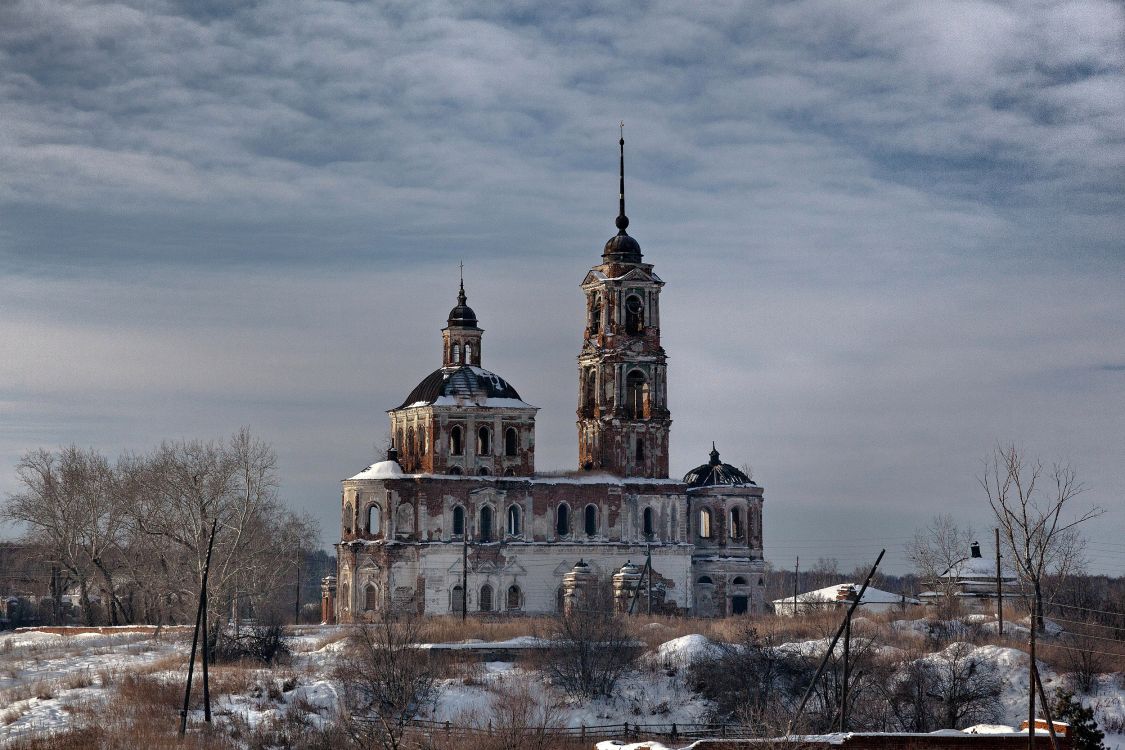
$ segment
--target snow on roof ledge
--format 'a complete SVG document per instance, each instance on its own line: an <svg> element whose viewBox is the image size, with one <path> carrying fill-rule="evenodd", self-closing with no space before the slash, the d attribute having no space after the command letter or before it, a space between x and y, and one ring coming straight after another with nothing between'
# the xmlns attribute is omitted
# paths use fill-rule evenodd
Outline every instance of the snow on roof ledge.
<svg viewBox="0 0 1125 750"><path fill-rule="evenodd" d="M359 479L377 479L403 476L404 473L400 465L395 461L386 460L371 465L359 473L351 477L352 480Z"/></svg>

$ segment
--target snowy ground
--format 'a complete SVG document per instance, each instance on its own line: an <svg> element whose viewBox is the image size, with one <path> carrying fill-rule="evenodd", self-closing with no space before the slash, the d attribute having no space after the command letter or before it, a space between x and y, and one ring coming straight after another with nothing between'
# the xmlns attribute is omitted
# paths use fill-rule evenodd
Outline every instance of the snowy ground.
<svg viewBox="0 0 1125 750"><path fill-rule="evenodd" d="M36 632L0 633L0 747L33 733L62 730L78 721L76 706L97 706L111 692L103 687L130 672L146 673L179 684L190 643L188 633L163 631L162 636L108 629L101 633L64 635ZM668 641L640 659L638 669L621 680L613 697L591 701L572 700L547 683L542 673L509 661L493 661L467 666L463 674L441 681L436 701L419 718L484 727L510 688L529 687L554 725L575 727L611 724L690 724L703 721L709 705L688 689L683 679L690 662L714 653L717 646L698 634ZM311 723L330 721L337 704L337 691L330 676L336 657L344 646L341 629L307 627L291 640L293 663L277 670L249 670L246 691L218 698L214 710L219 719L252 727L279 720L286 712L300 711ZM1003 722L1015 726L1026 716L1027 654L1016 649L988 645L975 648L975 653L995 665L1003 681ZM1082 700L1093 708L1102 727L1125 727L1125 675L1102 675L1094 692ZM829 644L826 638L784 644L785 648L808 654L823 653ZM925 635L933 626L918 620L892 623L894 629ZM1063 676L1041 666L1046 690L1051 693ZM1125 750L1125 734L1107 734L1106 746L1112 750Z"/></svg>

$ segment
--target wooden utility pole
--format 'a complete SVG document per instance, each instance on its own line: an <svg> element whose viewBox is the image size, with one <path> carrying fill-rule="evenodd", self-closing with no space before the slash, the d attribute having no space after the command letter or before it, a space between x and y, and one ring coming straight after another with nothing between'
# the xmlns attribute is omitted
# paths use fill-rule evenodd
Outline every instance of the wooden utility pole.
<svg viewBox="0 0 1125 750"><path fill-rule="evenodd" d="M1030 667L1028 715L1028 750L1035 750L1035 721L1036 717L1035 713L1036 674L1036 625L1033 612L1031 623L1029 642L1029 655Z"/></svg>
<svg viewBox="0 0 1125 750"><path fill-rule="evenodd" d="M189 705L195 658L202 624L203 634L203 664L205 715L206 721L211 722L211 717L209 695L207 641L206 631L207 627L206 611L207 605L207 586L209 570L217 522L217 517L212 524L208 545L208 549L202 576L200 597L194 632L185 692L183 708L180 712L180 724L179 733L182 737L186 730L187 714Z"/></svg>
<svg viewBox="0 0 1125 750"><path fill-rule="evenodd" d="M1058 742L1050 709L1048 699L1047 699L1037 667L1035 667L1034 672L1036 685L1039 697L1043 705L1048 728L1048 732L1052 743L1053 750L1059 750Z"/></svg>
<svg viewBox="0 0 1125 750"><path fill-rule="evenodd" d="M850 613L845 620L843 654L842 685L840 711L840 732L847 732L847 711L849 692L849 671L851 619Z"/></svg>
<svg viewBox="0 0 1125 750"><path fill-rule="evenodd" d="M462 548L462 593L461 597L462 613L461 621L465 622L467 617L467 551L468 547L467 542L468 535L467 522L463 530L462 539L463 543Z"/></svg>
<svg viewBox="0 0 1125 750"><path fill-rule="evenodd" d="M651 615L652 611L652 575L651 552L651 544L647 544L646 562L647 572L647 614Z"/></svg>
<svg viewBox="0 0 1125 750"><path fill-rule="evenodd" d="M996 578L997 615L998 621L998 633L1002 638L1004 629L1003 620L1003 612L1001 566L1001 560L999 528L994 528L995 536Z"/></svg>
<svg viewBox="0 0 1125 750"><path fill-rule="evenodd" d="M797 610L798 602L799 570L799 556L796 556L795 571L793 590L793 610L792 614L795 618L798 614Z"/></svg>
<svg viewBox="0 0 1125 750"><path fill-rule="evenodd" d="M300 625L300 604L301 582L301 549L298 545L296 552L296 577L295 592L294 615L294 625Z"/></svg>

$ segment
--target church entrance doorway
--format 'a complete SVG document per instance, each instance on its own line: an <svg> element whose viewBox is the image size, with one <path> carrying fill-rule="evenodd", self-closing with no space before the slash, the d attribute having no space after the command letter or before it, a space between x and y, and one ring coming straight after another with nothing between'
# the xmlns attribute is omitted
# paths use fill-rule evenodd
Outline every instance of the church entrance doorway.
<svg viewBox="0 0 1125 750"><path fill-rule="evenodd" d="M748 596L732 596L732 615L739 615L746 614L748 610Z"/></svg>

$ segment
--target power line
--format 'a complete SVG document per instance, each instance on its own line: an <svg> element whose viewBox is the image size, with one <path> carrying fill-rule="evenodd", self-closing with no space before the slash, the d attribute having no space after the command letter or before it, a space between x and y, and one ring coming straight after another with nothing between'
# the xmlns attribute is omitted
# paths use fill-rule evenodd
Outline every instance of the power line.
<svg viewBox="0 0 1125 750"><path fill-rule="evenodd" d="M1125 613L1100 610L1082 606L1061 604L1051 602L1049 606L1076 610L1110 615L1125 618Z"/></svg>
<svg viewBox="0 0 1125 750"><path fill-rule="evenodd" d="M1123 630L1122 626L1107 625L1092 623L1085 621L1081 621L1063 618L1051 615L1044 615L1045 618L1057 622L1062 622L1086 626L1089 627L1119 631ZM1081 635L1068 631L1072 634ZM1125 639L1121 639L1124 644Z"/></svg>

